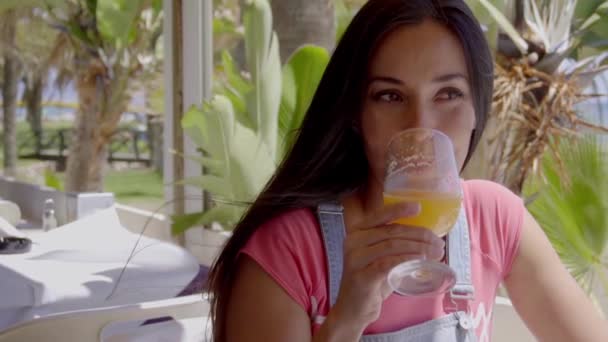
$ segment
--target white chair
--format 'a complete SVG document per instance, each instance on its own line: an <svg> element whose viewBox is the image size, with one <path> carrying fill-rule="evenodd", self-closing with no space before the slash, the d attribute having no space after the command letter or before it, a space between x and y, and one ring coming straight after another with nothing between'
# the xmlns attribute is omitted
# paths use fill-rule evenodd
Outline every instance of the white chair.
<svg viewBox="0 0 608 342"><path fill-rule="evenodd" d="M534 342L536 340L532 334L528 329L515 310L510 300L504 297L497 296L495 302L493 310L493 317L492 342L510 342L514 341L521 342Z"/></svg>
<svg viewBox="0 0 608 342"><path fill-rule="evenodd" d="M192 342L207 341L211 337L208 318L209 306L208 302L201 294L193 295L143 303L119 306L74 311L51 315L29 321L0 332L0 342L33 341L90 342L104 341L109 342L130 342L141 341L152 342L159 341ZM141 321L168 316L175 320L141 326Z"/></svg>

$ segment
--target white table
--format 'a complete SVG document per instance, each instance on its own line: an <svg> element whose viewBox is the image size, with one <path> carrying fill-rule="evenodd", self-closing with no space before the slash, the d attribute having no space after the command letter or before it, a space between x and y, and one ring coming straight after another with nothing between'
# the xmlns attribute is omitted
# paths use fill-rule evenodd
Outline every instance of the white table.
<svg viewBox="0 0 608 342"><path fill-rule="evenodd" d="M197 260L184 249L169 243L133 234L122 227L114 208L101 210L82 219L32 238L34 243L29 253L13 255L0 255L0 330L20 322L52 313L104 306L134 303L174 297L182 291L196 275L199 269ZM136 244L134 256L130 258Z"/></svg>
<svg viewBox="0 0 608 342"><path fill-rule="evenodd" d="M102 336L104 342L163 342L167 341L178 342L212 342L211 329L211 322L208 316L203 317L193 318L176 321L172 320L148 325L118 329L117 333L108 334L108 336Z"/></svg>

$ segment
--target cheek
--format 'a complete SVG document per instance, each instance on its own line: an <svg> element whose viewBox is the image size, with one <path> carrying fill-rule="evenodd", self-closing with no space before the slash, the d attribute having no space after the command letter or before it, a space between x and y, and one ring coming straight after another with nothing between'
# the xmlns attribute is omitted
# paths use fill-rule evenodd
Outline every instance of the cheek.
<svg viewBox="0 0 608 342"><path fill-rule="evenodd" d="M368 159L372 162L375 160L381 159L383 151L389 140L385 139L386 133L382 124L382 123L375 120L371 120L370 118L364 118L361 122L361 135L365 146Z"/></svg>
<svg viewBox="0 0 608 342"><path fill-rule="evenodd" d="M362 114L360 122L360 132L364 143L366 155L373 171L379 175L383 173L386 148L392 136L399 132L399 126L387 119L387 115L380 116L375 110L368 110Z"/></svg>
<svg viewBox="0 0 608 342"><path fill-rule="evenodd" d="M468 152L472 133L475 127L475 123L476 121L473 106L468 107L456 116L458 120L451 120L449 126L445 129L450 133L447 133L452 140L455 150L456 160L461 170Z"/></svg>

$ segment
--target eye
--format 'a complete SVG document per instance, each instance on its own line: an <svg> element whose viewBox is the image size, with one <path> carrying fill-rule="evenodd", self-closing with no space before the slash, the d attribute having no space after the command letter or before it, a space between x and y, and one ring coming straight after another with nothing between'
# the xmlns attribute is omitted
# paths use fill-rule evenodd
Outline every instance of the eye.
<svg viewBox="0 0 608 342"><path fill-rule="evenodd" d="M403 102L403 98L398 92L390 90L383 90L385 91L380 91L374 94L373 95L373 99L376 101L380 101L389 103L398 102Z"/></svg>
<svg viewBox="0 0 608 342"><path fill-rule="evenodd" d="M443 88L438 94L436 98L437 99L441 101L448 101L458 99L464 97L464 93L458 89L456 88Z"/></svg>

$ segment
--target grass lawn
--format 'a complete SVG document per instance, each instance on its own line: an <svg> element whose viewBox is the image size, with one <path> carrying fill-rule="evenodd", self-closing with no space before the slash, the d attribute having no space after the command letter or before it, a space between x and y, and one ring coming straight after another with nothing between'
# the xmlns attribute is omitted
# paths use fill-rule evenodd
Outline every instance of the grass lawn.
<svg viewBox="0 0 608 342"><path fill-rule="evenodd" d="M110 169L104 180L105 191L114 193L117 202L143 209L153 211L164 204L163 185L162 176L158 173L151 169L139 168L134 169L118 170ZM20 170L16 178L22 181L38 184L44 184L43 169L31 172L31 175L26 171L31 168L35 168L43 162L35 160L18 159L17 166ZM23 153L33 150L33 141L29 125L26 121L19 121L16 125L18 145L21 149L19 152ZM47 133L51 133L55 130L68 128L72 125L72 121L60 122L51 121L44 123L44 128ZM57 174L60 184L64 183L65 174ZM0 150L0 173L2 170L2 163L3 155ZM0 127L0 148L2 148L2 127Z"/></svg>
<svg viewBox="0 0 608 342"><path fill-rule="evenodd" d="M105 191L114 193L117 202L128 205L147 210L154 211L164 203L163 186L162 176L157 172L151 169L128 169L119 171L113 170L109 171L105 179Z"/></svg>
<svg viewBox="0 0 608 342"><path fill-rule="evenodd" d="M150 211L154 211L164 204L163 183L162 176L157 172L152 169L140 168L135 169L115 170L111 169L106 176L104 181L105 191L114 193L116 201L119 203ZM41 164L41 161L19 159L18 166L21 170L16 178L21 181L43 185L44 183L43 169L38 167L39 170L30 172L26 171L31 167L35 167ZM65 184L65 173L57 173L56 175L61 185ZM0 173L2 170L2 159L0 154Z"/></svg>

